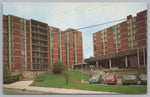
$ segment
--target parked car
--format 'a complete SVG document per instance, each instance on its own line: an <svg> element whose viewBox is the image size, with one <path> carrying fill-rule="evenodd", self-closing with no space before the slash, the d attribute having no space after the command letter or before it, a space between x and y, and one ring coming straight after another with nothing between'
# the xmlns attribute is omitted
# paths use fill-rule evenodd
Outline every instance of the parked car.
<svg viewBox="0 0 150 97"><path fill-rule="evenodd" d="M104 84L117 84L117 80L116 75L108 75L105 77Z"/></svg>
<svg viewBox="0 0 150 97"><path fill-rule="evenodd" d="M97 74L93 75L89 80L89 84L94 84L103 83L103 80L101 76Z"/></svg>
<svg viewBox="0 0 150 97"><path fill-rule="evenodd" d="M123 85L128 84L128 85L131 84L137 84L138 82L138 80L135 75L125 75L123 79L122 78L122 83Z"/></svg>
<svg viewBox="0 0 150 97"><path fill-rule="evenodd" d="M139 79L141 83L142 84L147 84L147 74L141 74L139 75Z"/></svg>

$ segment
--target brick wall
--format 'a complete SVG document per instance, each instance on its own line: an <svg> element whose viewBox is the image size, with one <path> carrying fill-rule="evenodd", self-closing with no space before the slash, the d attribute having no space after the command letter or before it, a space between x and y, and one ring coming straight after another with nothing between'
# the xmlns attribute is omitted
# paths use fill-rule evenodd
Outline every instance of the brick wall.
<svg viewBox="0 0 150 97"><path fill-rule="evenodd" d="M127 16L127 21L124 21L111 27L105 29L97 32L93 34L93 43L94 55L95 57L99 56L103 56L105 52L105 55L107 55L111 54L116 53L117 50L116 45L117 45L119 53L121 51L126 51L132 49L132 40L130 39L133 39L133 48L135 49L143 47L147 45L147 15L144 15L148 12L146 11L142 11L144 12L137 13L137 16L133 17L133 19L131 15ZM103 37L104 38L105 46L103 42ZM132 36L131 33L131 26L132 28ZM117 42L116 44L116 40L117 38ZM105 47L105 51L104 53L104 49ZM131 23L130 21L131 18Z"/></svg>

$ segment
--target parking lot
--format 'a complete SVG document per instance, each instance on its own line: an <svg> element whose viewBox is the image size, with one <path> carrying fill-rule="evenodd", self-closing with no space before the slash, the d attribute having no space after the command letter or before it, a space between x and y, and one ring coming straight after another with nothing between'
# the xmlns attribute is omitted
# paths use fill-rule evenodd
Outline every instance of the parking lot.
<svg viewBox="0 0 150 97"><path fill-rule="evenodd" d="M122 79L117 79L117 84L115 85L124 85L122 83ZM139 80L137 84L135 85L137 86L145 86L147 84L141 84L141 82ZM132 85L133 87L134 83L133 85L131 84L129 85ZM104 86L104 83L100 83L103 84ZM88 82L88 84L89 84L89 83Z"/></svg>

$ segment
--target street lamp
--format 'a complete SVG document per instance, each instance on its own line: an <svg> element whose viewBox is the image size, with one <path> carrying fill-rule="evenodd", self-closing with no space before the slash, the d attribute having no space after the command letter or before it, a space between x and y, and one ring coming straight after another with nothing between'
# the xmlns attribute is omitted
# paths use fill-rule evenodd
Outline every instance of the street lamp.
<svg viewBox="0 0 150 97"><path fill-rule="evenodd" d="M83 79L83 63L81 64L82 76L81 82L83 85L84 80Z"/></svg>

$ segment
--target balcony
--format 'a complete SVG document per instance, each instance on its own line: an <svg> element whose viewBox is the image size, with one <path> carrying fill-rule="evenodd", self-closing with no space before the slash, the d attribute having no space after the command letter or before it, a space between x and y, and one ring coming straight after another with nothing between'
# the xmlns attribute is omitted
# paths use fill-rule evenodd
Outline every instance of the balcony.
<svg viewBox="0 0 150 97"><path fill-rule="evenodd" d="M37 34L47 36L49 34L46 32L39 31L33 30L32 31L33 34Z"/></svg>
<svg viewBox="0 0 150 97"><path fill-rule="evenodd" d="M36 52L43 53L48 53L48 51L44 51L36 50L32 50L32 52Z"/></svg>
<svg viewBox="0 0 150 97"><path fill-rule="evenodd" d="M47 45L39 44L34 44L33 42L32 46L40 47L43 47L48 48L48 46ZM33 48L34 48L35 47L33 47Z"/></svg>
<svg viewBox="0 0 150 97"><path fill-rule="evenodd" d="M36 40L45 42L49 41L47 39L43 39L38 37L32 37L32 40Z"/></svg>
<svg viewBox="0 0 150 97"><path fill-rule="evenodd" d="M33 58L44 59L48 59L48 57L36 56L32 56Z"/></svg>

